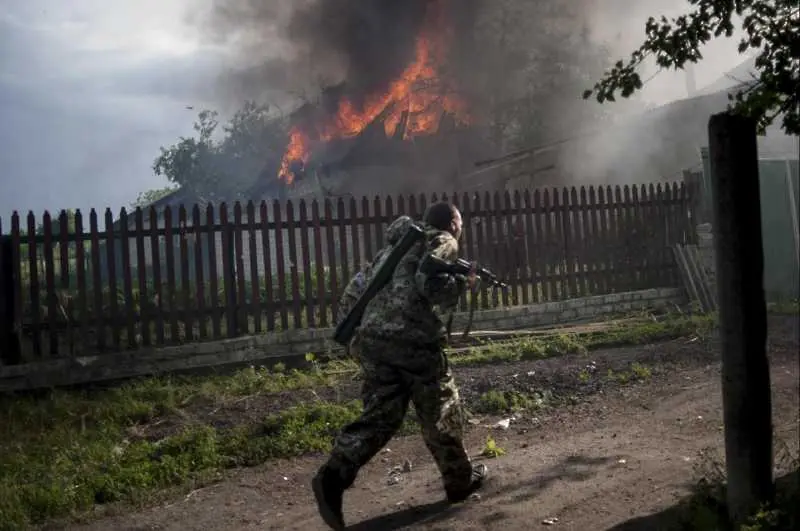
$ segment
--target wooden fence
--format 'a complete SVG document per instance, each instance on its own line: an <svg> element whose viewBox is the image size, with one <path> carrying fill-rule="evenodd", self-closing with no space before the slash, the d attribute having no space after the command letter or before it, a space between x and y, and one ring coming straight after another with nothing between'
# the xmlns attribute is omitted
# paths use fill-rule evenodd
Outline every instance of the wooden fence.
<svg viewBox="0 0 800 531"><path fill-rule="evenodd" d="M49 357L85 355L224 338L289 328L330 327L343 284L384 244L384 227L401 213L419 217L433 195L386 198L234 204L158 211L151 209L122 212L117 219L106 209L102 230L95 210L70 216L64 211L55 219L45 212L40 223L32 212L23 220L15 212L0 245L0 336L3 364L15 364ZM669 246L692 240L688 191L682 183L663 185L533 190L449 197L461 208L464 220L462 255L494 270L512 285L504 294L482 289L479 302L483 308L540 302L653 287L678 286L678 275Z"/></svg>

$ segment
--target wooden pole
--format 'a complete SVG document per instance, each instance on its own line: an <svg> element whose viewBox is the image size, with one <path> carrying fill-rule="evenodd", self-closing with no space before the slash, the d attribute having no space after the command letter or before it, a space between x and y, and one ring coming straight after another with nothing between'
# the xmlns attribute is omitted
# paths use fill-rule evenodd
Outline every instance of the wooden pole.
<svg viewBox="0 0 800 531"><path fill-rule="evenodd" d="M725 433L728 514L736 528L773 496L771 395L769 365L766 350L767 325L765 296L763 284L764 267L756 128L754 120L728 113L711 115L708 127L712 187L713 195L714 235L722 351L722 387Z"/></svg>

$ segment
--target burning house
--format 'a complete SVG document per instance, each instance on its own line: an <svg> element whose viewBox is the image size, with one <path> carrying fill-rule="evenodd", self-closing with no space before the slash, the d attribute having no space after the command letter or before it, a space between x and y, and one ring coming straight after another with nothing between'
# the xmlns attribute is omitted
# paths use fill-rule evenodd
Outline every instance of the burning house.
<svg viewBox="0 0 800 531"><path fill-rule="evenodd" d="M331 196L392 194L453 189L462 164L461 153L467 151L473 156L476 147L468 128L472 121L467 104L444 71L451 34L444 19L445 2L429 2L420 31L415 38L411 57L399 73L381 83L373 84L367 91L350 83L343 83L324 90L317 104L306 104L293 114L289 141L277 176L296 191L292 195L304 195L315 189Z"/></svg>

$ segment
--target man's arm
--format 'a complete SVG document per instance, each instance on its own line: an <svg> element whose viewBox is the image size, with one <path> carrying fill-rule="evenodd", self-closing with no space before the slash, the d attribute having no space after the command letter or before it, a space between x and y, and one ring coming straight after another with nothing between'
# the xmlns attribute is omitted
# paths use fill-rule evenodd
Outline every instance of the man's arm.
<svg viewBox="0 0 800 531"><path fill-rule="evenodd" d="M466 279L460 275L441 274L433 275L417 272L415 278L417 288L423 296L435 305L439 305L443 308L450 308L456 306L461 295L464 291L466 286ZM426 253L444 261L451 262L458 258L458 244L454 237L447 233L441 233L433 237L428 243Z"/></svg>

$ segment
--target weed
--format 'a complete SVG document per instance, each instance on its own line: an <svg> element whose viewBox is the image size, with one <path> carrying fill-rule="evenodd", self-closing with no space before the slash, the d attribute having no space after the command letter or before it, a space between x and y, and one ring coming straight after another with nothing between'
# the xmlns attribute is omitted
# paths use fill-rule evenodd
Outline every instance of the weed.
<svg viewBox="0 0 800 531"><path fill-rule="evenodd" d="M535 393L531 395L524 394L516 391L507 391L503 392L495 390L490 390L480 396L476 408L477 412L489 414L496 414L536 409L544 405L549 395L548 393Z"/></svg>
<svg viewBox="0 0 800 531"><path fill-rule="evenodd" d="M506 451L498 445L493 437L489 434L486 441L481 453L484 457L493 458L497 458L506 455Z"/></svg>

